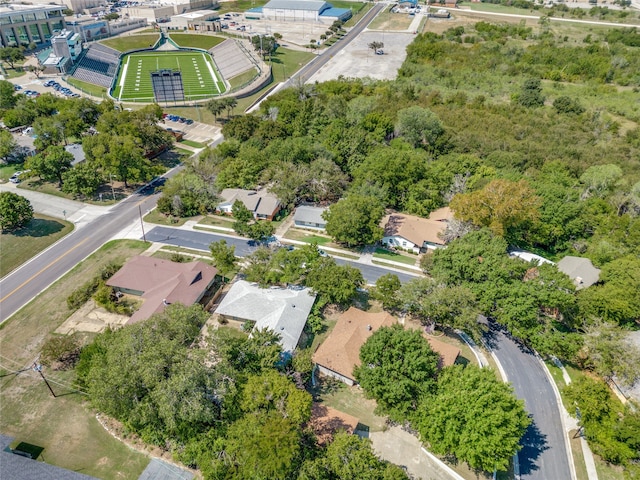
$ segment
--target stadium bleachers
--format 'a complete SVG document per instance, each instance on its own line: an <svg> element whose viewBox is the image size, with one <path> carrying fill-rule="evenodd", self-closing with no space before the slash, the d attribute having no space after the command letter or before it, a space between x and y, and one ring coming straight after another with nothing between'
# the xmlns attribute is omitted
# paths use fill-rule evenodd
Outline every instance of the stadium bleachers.
<svg viewBox="0 0 640 480"><path fill-rule="evenodd" d="M228 39L209 50L220 72L225 79L229 79L257 67L253 62L238 45L235 40Z"/></svg>
<svg viewBox="0 0 640 480"><path fill-rule="evenodd" d="M93 43L88 49L84 51L82 56L78 62L72 76L80 80L105 87L109 87L117 71L120 56L120 52L98 43Z"/></svg>

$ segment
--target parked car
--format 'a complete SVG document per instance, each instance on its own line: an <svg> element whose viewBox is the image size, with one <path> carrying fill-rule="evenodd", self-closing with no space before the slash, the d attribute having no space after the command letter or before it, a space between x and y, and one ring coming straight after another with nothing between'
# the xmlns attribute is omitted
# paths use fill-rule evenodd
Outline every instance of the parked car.
<svg viewBox="0 0 640 480"><path fill-rule="evenodd" d="M191 119L186 119L185 122L186 124L190 125L194 123L195 122Z"/></svg>
<svg viewBox="0 0 640 480"><path fill-rule="evenodd" d="M17 91L21 90L22 88L22 86L18 85L14 85L14 90Z"/></svg>

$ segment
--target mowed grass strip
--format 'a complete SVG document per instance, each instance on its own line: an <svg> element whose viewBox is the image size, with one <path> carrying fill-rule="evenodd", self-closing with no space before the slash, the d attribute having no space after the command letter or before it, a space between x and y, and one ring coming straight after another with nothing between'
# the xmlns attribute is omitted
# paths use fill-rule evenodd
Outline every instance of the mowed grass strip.
<svg viewBox="0 0 640 480"><path fill-rule="evenodd" d="M136 49L150 48L159 40L159 34L144 34L140 35L134 35L104 40L98 42L119 51L124 52Z"/></svg>
<svg viewBox="0 0 640 480"><path fill-rule="evenodd" d="M42 215L36 214L32 220L23 228L12 232L0 234L0 241L2 245L0 249L0 277L3 277L22 264L42 251L73 230L73 225L69 222Z"/></svg>
<svg viewBox="0 0 640 480"><path fill-rule="evenodd" d="M186 99L201 99L224 92L225 88L224 82L219 78L210 55L205 53L191 51L193 52L170 52L136 53L128 55L123 58L119 76L112 96L122 100L154 101L154 97L151 79L151 72L162 69L181 70L184 91ZM213 78L211 74L213 70Z"/></svg>
<svg viewBox="0 0 640 480"><path fill-rule="evenodd" d="M178 46L185 48L198 48L208 50L221 43L226 39L224 38L215 36L196 34L172 33L170 37Z"/></svg>

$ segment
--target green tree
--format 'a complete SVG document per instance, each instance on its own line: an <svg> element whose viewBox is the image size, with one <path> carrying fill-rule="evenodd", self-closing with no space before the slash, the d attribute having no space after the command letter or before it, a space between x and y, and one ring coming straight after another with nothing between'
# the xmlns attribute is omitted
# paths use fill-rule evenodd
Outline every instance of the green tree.
<svg viewBox="0 0 640 480"><path fill-rule="evenodd" d="M585 328L584 344L585 356L592 365L596 373L607 380L612 379L615 375L623 384L632 385L640 378L640 350L628 337L628 333L617 325L600 321L596 321Z"/></svg>
<svg viewBox="0 0 640 480"><path fill-rule="evenodd" d="M259 375L249 377L243 389L241 407L246 413L268 412L276 412L284 418L289 420L295 425L300 425L308 421L311 415L312 396L305 391L298 389L294 383L287 377L275 370L268 370Z"/></svg>
<svg viewBox="0 0 640 480"><path fill-rule="evenodd" d="M5 47L0 49L0 60L8 63L11 69L15 69L15 63L25 60L25 57L23 48L17 47Z"/></svg>
<svg viewBox="0 0 640 480"><path fill-rule="evenodd" d="M364 285L364 280L360 270L349 265L337 265L332 258L325 257L314 263L306 278L306 285L311 288L327 302L343 305L348 305L356 295L358 289Z"/></svg>
<svg viewBox="0 0 640 480"><path fill-rule="evenodd" d="M229 428L225 442L224 455L227 459L227 474L234 478L262 480L287 480L297 468L300 454L300 434L296 425L288 419L283 418L276 413L255 413L246 416L236 422Z"/></svg>
<svg viewBox="0 0 640 480"><path fill-rule="evenodd" d="M568 96L560 96L554 100L553 105L557 112L561 113L579 115L585 112L585 110L578 100L572 98Z"/></svg>
<svg viewBox="0 0 640 480"><path fill-rule="evenodd" d="M12 156L17 146L17 143L9 131L2 129L4 130L0 130L0 163L8 163L8 159Z"/></svg>
<svg viewBox="0 0 640 480"><path fill-rule="evenodd" d="M340 432L335 435L333 440L328 446L324 454L313 460L308 460L302 465L297 480L334 480L351 479L372 480L407 480L407 475L397 466L377 458L372 450L370 440L361 438L356 435Z"/></svg>
<svg viewBox="0 0 640 480"><path fill-rule="evenodd" d="M214 119L221 113L225 110L223 99L211 99L213 100L209 100L205 105L205 108L211 112L211 113L214 117Z"/></svg>
<svg viewBox="0 0 640 480"><path fill-rule="evenodd" d="M351 246L372 244L382 239L383 231L379 224L384 214L384 208L376 198L352 193L332 206L321 215L327 221L326 232L338 242Z"/></svg>
<svg viewBox="0 0 640 480"><path fill-rule="evenodd" d="M355 377L365 392L367 396L375 399L382 411L387 412L398 421L406 420L413 414L419 402L432 391L435 385L435 376L439 357L431 348L426 339L416 330L405 330L400 324L389 327L383 327L373 333L361 348L360 353L361 365L354 369Z"/></svg>
<svg viewBox="0 0 640 480"><path fill-rule="evenodd" d="M209 246L210 251L216 267L221 276L224 277L234 269L236 265L235 249L235 245L228 245L225 239L216 242L212 242Z"/></svg>
<svg viewBox="0 0 640 480"><path fill-rule="evenodd" d="M374 41L368 44L368 48L371 49L375 53L380 49L384 48L384 43L379 41Z"/></svg>
<svg viewBox="0 0 640 480"><path fill-rule="evenodd" d="M49 181L58 181L59 188L63 186L63 174L72 168L73 155L65 150L62 146L53 145L48 147L45 151L34 156L28 158L25 167L30 170L44 180Z"/></svg>
<svg viewBox="0 0 640 480"><path fill-rule="evenodd" d="M456 365L443 369L438 379L437 392L421 404L416 415L416 425L423 441L427 442L432 452L443 455L453 455L460 461L466 462L472 469L490 472L495 470L506 471L514 454L521 448L520 440L530 423L522 400L516 399L511 386L498 380L493 370L479 368L473 365L464 367Z"/></svg>
<svg viewBox="0 0 640 480"><path fill-rule="evenodd" d="M419 311L425 323L456 329L460 329L470 334L478 340L482 332L477 320L478 316L481 312L477 304L475 296L469 288L464 286L437 286L431 293L423 298L419 305Z"/></svg>
<svg viewBox="0 0 640 480"><path fill-rule="evenodd" d="M79 382L88 393L92 405L98 410L117 419L142 436L148 443L182 442L207 429L224 414L224 400L227 394L235 394L235 382L230 369L221 361L214 365L204 363L203 352L191 348L208 316L198 304L190 307L174 304L144 322L98 335L89 348L83 349L77 369Z"/></svg>
<svg viewBox="0 0 640 480"><path fill-rule="evenodd" d="M264 241L273 236L275 232L275 226L269 221L256 221L249 225L246 234L253 240L260 242Z"/></svg>
<svg viewBox="0 0 640 480"><path fill-rule="evenodd" d="M15 107L18 100L15 89L14 84L6 80L0 80L0 109L10 109ZM19 124L11 126L19 126ZM21 125L24 125L28 122L26 122ZM6 117L5 122L6 124Z"/></svg>
<svg viewBox="0 0 640 480"><path fill-rule="evenodd" d="M604 165L595 165L590 167L580 176L580 180L584 185L585 189L582 196L586 198L593 195L600 197L605 196L616 184L623 176L622 170L619 165L611 164Z"/></svg>
<svg viewBox="0 0 640 480"><path fill-rule="evenodd" d="M416 105L398 111L396 126L395 127L397 134L405 138L409 143L415 147L424 146L429 146L433 148L439 138L443 135L444 131L443 125L437 115L430 110Z"/></svg>
<svg viewBox="0 0 640 480"><path fill-rule="evenodd" d="M65 141L63 125L57 117L52 118L47 116L39 116L33 123L33 132L38 137L34 140L34 144L38 150L44 150L51 146L56 146Z"/></svg>
<svg viewBox="0 0 640 480"><path fill-rule="evenodd" d="M545 98L542 93L541 82L539 78L528 78L523 84L519 92L514 97L517 104L529 108L534 108L544 106Z"/></svg>
<svg viewBox="0 0 640 480"><path fill-rule="evenodd" d="M515 230L522 228L536 221L539 216L540 199L536 195L525 180L515 182L499 179L492 181L481 190L466 194L458 194L453 197L450 205L457 218L471 222L478 227L487 227L496 235L504 236L509 234L513 235Z"/></svg>
<svg viewBox="0 0 640 480"><path fill-rule="evenodd" d="M401 286L398 276L394 274L388 273L377 279L375 288L371 290L371 296L376 300L380 301L385 309L395 309L399 304L397 293Z"/></svg>
<svg viewBox="0 0 640 480"><path fill-rule="evenodd" d="M76 196L83 196L90 199L104 182L104 179L101 174L87 162L83 162L68 170L62 174L63 183L62 188L63 192L72 194Z"/></svg>
<svg viewBox="0 0 640 480"><path fill-rule="evenodd" d="M30 203L26 198L11 192L0 192L0 227L2 231L8 231L20 228L24 226L32 220L33 216L33 209Z"/></svg>

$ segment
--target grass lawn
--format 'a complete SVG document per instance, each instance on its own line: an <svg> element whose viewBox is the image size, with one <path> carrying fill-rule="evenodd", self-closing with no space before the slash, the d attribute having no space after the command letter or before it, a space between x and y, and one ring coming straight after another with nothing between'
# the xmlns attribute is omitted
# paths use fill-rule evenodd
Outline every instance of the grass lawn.
<svg viewBox="0 0 640 480"><path fill-rule="evenodd" d="M178 143L182 144L195 148L204 148L207 146L206 145L195 141L189 140L183 140Z"/></svg>
<svg viewBox="0 0 640 480"><path fill-rule="evenodd" d="M350 19L345 22L344 27L351 27L355 25L373 6L373 2L362 3L358 2L353 2L339 1L337 2L331 2L334 7L339 8L352 8L353 15Z"/></svg>
<svg viewBox="0 0 640 480"><path fill-rule="evenodd" d="M103 98L106 96L107 90L106 88L91 84L83 81L69 76L66 80L70 85L89 95L95 96L96 97Z"/></svg>
<svg viewBox="0 0 640 480"><path fill-rule="evenodd" d="M207 50L223 42L225 38L214 36L198 34L171 33L170 38L181 47L190 48L197 48Z"/></svg>
<svg viewBox="0 0 640 480"><path fill-rule="evenodd" d="M255 68L228 79L228 81L232 90L241 88L247 84L255 78L259 74Z"/></svg>
<svg viewBox="0 0 640 480"><path fill-rule="evenodd" d="M182 226L188 220L192 219L197 217L187 217L183 218L179 217L168 216L159 212L156 208L143 217L143 221L150 223L171 226Z"/></svg>
<svg viewBox="0 0 640 480"><path fill-rule="evenodd" d="M195 153L191 151L186 149L175 146L172 149L172 151L174 151L183 157L188 158L190 157Z"/></svg>
<svg viewBox="0 0 640 480"><path fill-rule="evenodd" d="M368 28L372 30L407 30L412 22L414 17L410 17L406 14L392 13L385 9L377 15Z"/></svg>
<svg viewBox="0 0 640 480"><path fill-rule="evenodd" d="M205 225L218 226L228 228L233 228L235 221L229 217L225 216L215 215L207 215L202 218L198 223L200 225Z"/></svg>
<svg viewBox="0 0 640 480"><path fill-rule="evenodd" d="M22 76L26 75L27 72L22 68L20 66L16 65L16 69L11 69L7 67L5 67L5 79L9 79L22 77Z"/></svg>
<svg viewBox="0 0 640 480"><path fill-rule="evenodd" d="M382 431L384 428L386 419L375 414L376 401L365 398L363 392L357 387L350 387L336 380L330 380L322 379L318 395L322 402L328 406L358 418L360 424L358 428L367 427L369 432ZM327 388L328 384L332 387Z"/></svg>
<svg viewBox="0 0 640 480"><path fill-rule="evenodd" d="M289 229L286 233L284 237L288 239L301 241L309 243L315 243L319 245L325 245L331 243L331 238L310 233L305 232L300 230Z"/></svg>
<svg viewBox="0 0 640 480"><path fill-rule="evenodd" d="M226 2L218 4L221 6L217 10L218 13L221 14L232 12L243 12L252 8L264 6L269 0L233 0Z"/></svg>
<svg viewBox="0 0 640 480"><path fill-rule="evenodd" d="M2 246L0 250L0 277L4 276L52 244L72 231L74 226L71 223L42 215L35 214L33 220L24 228L13 232L0 234Z"/></svg>
<svg viewBox="0 0 640 480"><path fill-rule="evenodd" d="M8 165L0 165L0 182L4 183L8 181L9 179L15 172L24 170L23 164L12 164Z"/></svg>
<svg viewBox="0 0 640 480"><path fill-rule="evenodd" d="M469 7L472 11L491 12L511 14L530 15L535 15L539 16L542 14L540 12L532 9L526 9L501 5L497 4L484 3L466 2L467 1L458 3L459 6Z"/></svg>
<svg viewBox="0 0 640 480"><path fill-rule="evenodd" d="M576 470L576 476L577 480L589 480L584 459L580 438L575 436L577 430L571 430L569 433L570 444Z"/></svg>
<svg viewBox="0 0 640 480"><path fill-rule="evenodd" d="M45 448L41 459L56 465L105 479L137 479L148 462L148 457L133 451L105 431L96 420L94 414L82 402L83 396L74 392L69 386L73 380L71 372L53 372L45 368L44 374L52 381L52 387L58 396L54 400L40 378L30 371L16 376L11 375L0 379L0 401L2 408L0 419L0 432ZM1 326L0 349L3 366L17 370L31 364L38 354L46 337L65 321L71 313L66 304L66 298L85 279L92 278L102 266L113 260L123 261L146 250L149 243L132 240L117 240L106 244L39 295Z"/></svg>
<svg viewBox="0 0 640 480"><path fill-rule="evenodd" d="M153 34L131 35L105 40L98 42L121 52L125 52L130 50L148 48L154 45L159 38L159 34L155 33Z"/></svg>
<svg viewBox="0 0 640 480"><path fill-rule="evenodd" d="M175 51L165 52L156 51L129 54L122 58L122 66L112 96L120 101L154 101L154 94L150 72L160 69L180 70L182 74L182 80L185 98L189 100L196 100L210 97L225 92L226 87L218 72L217 73L210 54L196 51Z"/></svg>
<svg viewBox="0 0 640 480"><path fill-rule="evenodd" d="M209 258L211 258L209 251L206 251L186 248L182 247L178 247L169 245L164 245L160 251L182 253L186 255L197 256L203 256Z"/></svg>
<svg viewBox="0 0 640 480"><path fill-rule="evenodd" d="M411 256L405 255L395 252L380 248L376 248L375 252L373 255L374 258L378 258L397 262L415 266L417 260L417 256Z"/></svg>

